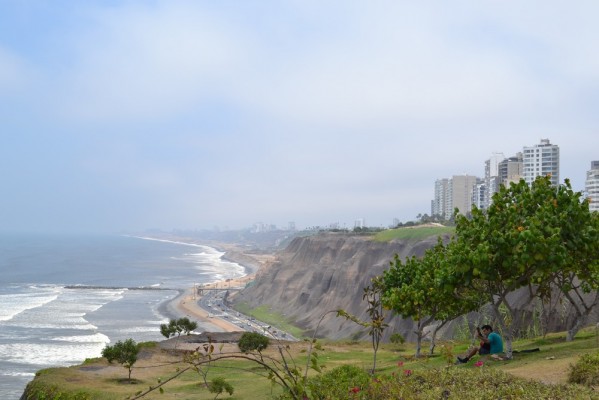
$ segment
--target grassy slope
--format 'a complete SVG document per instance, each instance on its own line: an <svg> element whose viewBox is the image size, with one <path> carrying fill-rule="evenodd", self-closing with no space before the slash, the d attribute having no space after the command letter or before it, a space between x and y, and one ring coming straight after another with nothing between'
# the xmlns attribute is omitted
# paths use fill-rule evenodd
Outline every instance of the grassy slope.
<svg viewBox="0 0 599 400"><path fill-rule="evenodd" d="M453 227L422 225L419 226L399 228L395 229L391 229L382 231L376 234L374 238L375 240L384 242L396 239L413 240L420 240L432 236L438 236L447 233L454 234L455 228Z"/></svg>
<svg viewBox="0 0 599 400"><path fill-rule="evenodd" d="M181 355L170 354L157 348L145 350L133 371L134 384L123 382L127 371L121 366L108 364L102 359L92 360L80 366L42 370L35 382L42 387L56 386L72 394L79 392L82 398L106 400L124 398L157 383L158 379L165 380L187 365L181 362ZM566 343L564 334L552 334L543 339L522 340L515 342L515 349L541 348L540 352L516 354L512 361L497 361L485 360L484 368L500 369L518 376L535 379L544 383L566 383L568 366L576 362L580 354L599 351L599 339L595 328L588 328L580 333L574 342ZM245 361L221 362L211 369L210 377L223 376L235 387L234 396L222 395L218 398L241 399L269 398L282 392L278 387L273 387L266 378L260 376L261 370ZM378 354L378 373L388 374L408 369L415 371L422 369L444 369L448 364L441 354L441 348L451 349L452 361L455 355L465 351L469 343L444 342L440 344L436 355L415 360L412 356L414 350L413 345L407 344L400 347L388 344L383 345ZM328 342L322 344L322 350L317 350L321 364L328 370L343 364L351 364L368 369L372 364L372 351L368 343L356 343ZM197 373L190 371L166 385L164 395L157 392L144 397L146 399L211 399L215 397L200 385L201 379ZM307 341L290 345L295 362L303 368L306 359ZM450 366L456 369L478 369L472 362L466 365ZM91 395L84 398L82 391ZM398 366L398 361L402 361L404 365Z"/></svg>

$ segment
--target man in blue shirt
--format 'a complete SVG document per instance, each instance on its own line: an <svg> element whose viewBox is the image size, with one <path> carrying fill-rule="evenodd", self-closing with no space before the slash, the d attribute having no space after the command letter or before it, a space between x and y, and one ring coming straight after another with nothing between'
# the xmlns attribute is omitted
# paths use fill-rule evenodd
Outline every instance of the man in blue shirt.
<svg viewBox="0 0 599 400"><path fill-rule="evenodd" d="M477 328L477 337L481 340L480 347L474 347L468 350L468 354L464 357L457 357L460 363L467 363L470 359L473 356L477 353L481 355L503 353L503 343L500 335L493 331L492 327L489 325L484 325L480 328L481 329Z"/></svg>

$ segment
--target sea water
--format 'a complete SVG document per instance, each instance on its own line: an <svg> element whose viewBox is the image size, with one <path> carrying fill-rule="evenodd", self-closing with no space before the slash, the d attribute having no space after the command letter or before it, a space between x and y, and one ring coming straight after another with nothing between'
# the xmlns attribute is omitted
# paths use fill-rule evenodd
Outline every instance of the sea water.
<svg viewBox="0 0 599 400"><path fill-rule="evenodd" d="M244 275L244 268L238 264L222 260L222 253L212 248L196 244L139 237L123 236L8 235L3 233L0 237L0 399L18 399L36 371L44 368L79 364L87 358L99 357L103 348L109 343L132 338L137 342L163 339L159 330L160 323L169 322L163 305L177 296L181 290L200 284Z"/></svg>

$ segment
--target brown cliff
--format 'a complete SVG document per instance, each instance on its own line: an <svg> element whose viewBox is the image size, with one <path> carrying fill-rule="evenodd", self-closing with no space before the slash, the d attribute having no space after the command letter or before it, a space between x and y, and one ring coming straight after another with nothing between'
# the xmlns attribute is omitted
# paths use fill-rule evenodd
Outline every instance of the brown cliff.
<svg viewBox="0 0 599 400"><path fill-rule="evenodd" d="M253 286L245 289L235 298L234 302L247 302L252 308L267 304L274 311L284 315L291 321L309 332L313 332L322 316L328 311L342 309L367 321L366 303L362 299L363 288L369 285L371 278L382 273L397 254L402 258L413 256L422 256L426 250L437 243L437 235L421 240L397 240L389 242L374 241L372 237L356 236L344 234L322 234L320 235L294 239L285 250L278 253L273 263L260 270ZM350 321L336 317L333 312L324 318L317 332L317 337L362 339L368 336L365 329ZM397 332L408 338L412 337L412 323L395 317L389 320L390 326L386 331L386 336Z"/></svg>

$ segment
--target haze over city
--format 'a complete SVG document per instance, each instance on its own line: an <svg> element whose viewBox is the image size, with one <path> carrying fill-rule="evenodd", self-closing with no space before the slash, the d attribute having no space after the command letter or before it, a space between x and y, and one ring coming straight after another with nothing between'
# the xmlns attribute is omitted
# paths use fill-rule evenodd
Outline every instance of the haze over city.
<svg viewBox="0 0 599 400"><path fill-rule="evenodd" d="M429 213L435 180L459 174L484 176L484 161L497 151L508 157L546 138L560 147L560 179L570 178L575 190L583 190L585 174L592 160L599 160L599 56L595 48L599 40L599 3L587 0L573 3L538 1L377 2L311 1L214 2L168 0L123 2L35 1L0 3L0 166L1 170L0 231L118 231L157 228L166 229L239 228L261 222L283 226L293 220L298 228L335 223L351 227L356 219L364 219L368 226L388 226L395 218L407 222L420 213Z"/></svg>

